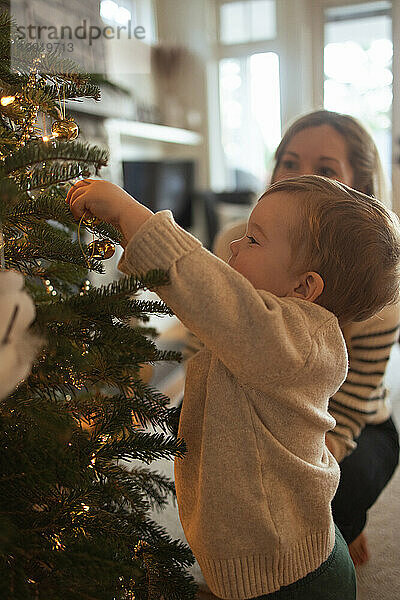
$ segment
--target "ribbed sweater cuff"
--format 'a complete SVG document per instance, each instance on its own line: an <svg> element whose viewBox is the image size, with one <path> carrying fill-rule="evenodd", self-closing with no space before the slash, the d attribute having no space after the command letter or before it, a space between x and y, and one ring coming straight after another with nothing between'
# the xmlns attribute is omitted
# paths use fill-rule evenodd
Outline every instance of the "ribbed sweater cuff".
<svg viewBox="0 0 400 600"><path fill-rule="evenodd" d="M215 595L223 599L238 600L255 597L271 593L278 590L283 586L289 585L301 579L318 568L328 557L332 551L335 541L335 533L333 523L331 529L326 532L319 532L311 534L304 538L285 552L281 551L280 556L272 557L258 554L226 559L213 559L202 556L194 552L208 586Z"/></svg>
<svg viewBox="0 0 400 600"><path fill-rule="evenodd" d="M155 214L144 223L129 242L119 262L118 269L127 274L144 273L153 269L161 269L167 271L171 266L175 262L189 252L201 246L199 241L176 224L169 209Z"/></svg>

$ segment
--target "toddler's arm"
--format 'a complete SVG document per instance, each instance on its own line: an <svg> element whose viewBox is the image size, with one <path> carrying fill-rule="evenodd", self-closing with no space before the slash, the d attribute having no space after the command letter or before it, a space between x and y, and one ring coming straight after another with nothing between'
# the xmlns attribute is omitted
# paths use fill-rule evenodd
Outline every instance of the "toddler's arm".
<svg viewBox="0 0 400 600"><path fill-rule="evenodd" d="M290 376L304 365L311 348L311 339L308 328L304 327L302 312L295 302L284 302L268 292L259 292L240 274L203 248L199 241L179 227L173 220L169 211L163 211L155 215L119 188L106 182L96 181L76 185L67 196L74 215L77 219L86 211L119 227L128 243L120 267L125 273L139 273L154 269L161 269L169 272L170 284L157 289L159 296L166 302L185 325L213 352L219 357L232 372L255 385L261 385L274 379Z"/></svg>

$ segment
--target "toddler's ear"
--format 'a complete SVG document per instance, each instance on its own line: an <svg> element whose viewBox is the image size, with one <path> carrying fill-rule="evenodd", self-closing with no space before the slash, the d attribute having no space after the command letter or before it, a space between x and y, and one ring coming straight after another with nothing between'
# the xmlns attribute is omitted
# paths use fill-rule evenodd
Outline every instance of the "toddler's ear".
<svg viewBox="0 0 400 600"><path fill-rule="evenodd" d="M307 301L314 302L321 294L324 288L324 282L322 278L318 273L314 272L306 272L299 277L299 281L297 287L293 289L293 290L290 296L300 298Z"/></svg>

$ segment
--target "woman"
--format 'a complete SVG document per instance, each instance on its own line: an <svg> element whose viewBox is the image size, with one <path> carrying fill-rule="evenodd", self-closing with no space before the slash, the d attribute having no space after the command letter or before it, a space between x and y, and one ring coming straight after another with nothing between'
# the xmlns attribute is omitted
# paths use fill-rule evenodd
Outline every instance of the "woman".
<svg viewBox="0 0 400 600"><path fill-rule="evenodd" d="M397 341L399 333L400 309L399 304L385 308L377 315L363 322L354 323L343 332L348 346L349 368L347 379L330 401L329 411L337 421L335 429L327 434L326 444L341 466L341 481L332 505L333 516L347 543L355 566L365 563L369 557L367 542L364 532L368 509L372 506L391 477L398 463L399 453L398 433L391 418L390 402L383 382L386 368L392 346ZM272 183L285 178L305 174L316 174L338 180L360 191L379 198L387 204L382 168L376 146L367 131L352 117L324 110L320 110L301 117L291 125L280 142L275 154L276 163L271 178ZM214 250L216 254L225 260L229 259L229 242L245 235L245 224L241 223L220 233L216 240Z"/></svg>

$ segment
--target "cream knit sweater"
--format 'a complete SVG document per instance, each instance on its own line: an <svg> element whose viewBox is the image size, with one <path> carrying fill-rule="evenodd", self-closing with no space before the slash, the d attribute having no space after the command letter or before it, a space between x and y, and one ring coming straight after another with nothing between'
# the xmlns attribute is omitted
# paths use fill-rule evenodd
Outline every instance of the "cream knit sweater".
<svg viewBox="0 0 400 600"><path fill-rule="evenodd" d="M349 365L347 379L330 400L329 411L336 421L336 427L327 434L336 459L339 463L356 448L359 435L367 424L378 424L387 420L392 412L390 392L385 385L385 372L393 345L397 343L399 337L400 303L385 307L375 315L364 321L353 323L347 327L344 333L348 348ZM246 230L246 223L242 221L221 231L215 240L214 253L226 262L230 256L229 242L242 237ZM198 345L192 336L189 342L194 346Z"/></svg>
<svg viewBox="0 0 400 600"><path fill-rule="evenodd" d="M180 430L187 447L187 455L175 463L176 486L180 518L187 538L211 590L221 598L244 599L270 593L303 577L320 566L328 557L334 545L334 529L330 506L339 481L339 467L325 445L325 433L334 427L335 421L327 412L328 401L345 379L347 367L346 348L336 317L318 305L295 298L279 298L265 291L256 291L246 279L202 247L199 241L175 224L169 211L161 211L146 221L128 245L118 267L126 273L138 273L157 268L169 271L170 283L156 291L183 322L203 343L205 348L189 361Z"/></svg>

